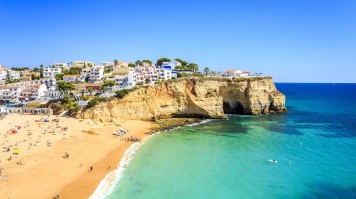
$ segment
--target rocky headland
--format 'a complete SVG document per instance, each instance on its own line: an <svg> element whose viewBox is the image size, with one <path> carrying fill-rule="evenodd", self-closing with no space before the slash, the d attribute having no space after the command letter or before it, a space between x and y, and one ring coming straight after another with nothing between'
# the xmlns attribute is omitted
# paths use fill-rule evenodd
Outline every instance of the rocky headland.
<svg viewBox="0 0 356 199"><path fill-rule="evenodd" d="M213 78L183 78L167 81L155 86L143 86L136 89L129 93L122 99L115 98L105 102L102 102L94 107L84 110L77 115L78 118L88 119L92 119L104 122L109 122L117 120L128 120L135 119L156 121L160 119L175 118L226 118L226 114L249 114L253 115L271 113L279 113L286 112L285 101L286 99L283 93L277 90L271 77L230 78Z"/></svg>

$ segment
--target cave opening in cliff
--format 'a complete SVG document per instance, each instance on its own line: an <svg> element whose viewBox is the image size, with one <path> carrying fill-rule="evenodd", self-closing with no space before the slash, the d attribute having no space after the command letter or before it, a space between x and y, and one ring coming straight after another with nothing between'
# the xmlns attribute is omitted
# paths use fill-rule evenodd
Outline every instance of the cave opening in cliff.
<svg viewBox="0 0 356 199"><path fill-rule="evenodd" d="M225 114L243 114L243 107L240 103L236 102L237 103L233 103L225 102L224 100L223 105L223 109Z"/></svg>

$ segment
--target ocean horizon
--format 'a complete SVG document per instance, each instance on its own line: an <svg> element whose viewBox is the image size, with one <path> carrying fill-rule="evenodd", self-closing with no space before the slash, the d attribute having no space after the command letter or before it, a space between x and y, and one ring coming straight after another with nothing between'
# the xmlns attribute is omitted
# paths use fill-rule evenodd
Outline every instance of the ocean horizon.
<svg viewBox="0 0 356 199"><path fill-rule="evenodd" d="M106 187L103 192L92 198L149 198L248 198L356 198L356 105L356 84L352 83L276 83L277 89L285 94L288 113L280 114L252 115L229 115L227 120L214 120L198 125L189 125L158 134L146 140L142 146L133 150L127 157L133 157L125 169L119 170L109 184L101 183L101 187ZM277 160L272 162L267 160Z"/></svg>

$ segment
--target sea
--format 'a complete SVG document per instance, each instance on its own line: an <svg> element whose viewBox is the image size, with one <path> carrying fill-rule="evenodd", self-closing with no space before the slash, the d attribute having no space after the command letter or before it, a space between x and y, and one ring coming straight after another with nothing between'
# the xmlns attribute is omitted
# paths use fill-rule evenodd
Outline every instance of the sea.
<svg viewBox="0 0 356 199"><path fill-rule="evenodd" d="M201 124L185 126L155 135L145 141L141 146L137 145L126 158L127 162L126 168L119 169L111 179L101 182L102 189L98 189L92 198L122 199L193 199L284 198L356 198L356 84L336 84L276 83L277 89L286 95L288 113L251 116L247 115L229 115L227 120L208 120Z"/></svg>

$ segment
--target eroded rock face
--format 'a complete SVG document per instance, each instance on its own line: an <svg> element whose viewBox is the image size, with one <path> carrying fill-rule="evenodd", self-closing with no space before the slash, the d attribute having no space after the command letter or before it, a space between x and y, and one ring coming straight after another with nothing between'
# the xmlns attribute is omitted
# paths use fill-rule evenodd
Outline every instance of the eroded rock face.
<svg viewBox="0 0 356 199"><path fill-rule="evenodd" d="M115 99L108 102L104 102L79 114L78 117L83 118L99 120L104 122L119 119L131 119L152 120L160 118L183 117L214 118L226 118L225 113L234 114L253 114L278 113L287 111L285 107L285 97L281 92L277 91L275 85L270 77L254 77L252 78L240 78L235 80L223 78L185 79L181 79L164 83L156 86L142 87L130 93L120 100Z"/></svg>

